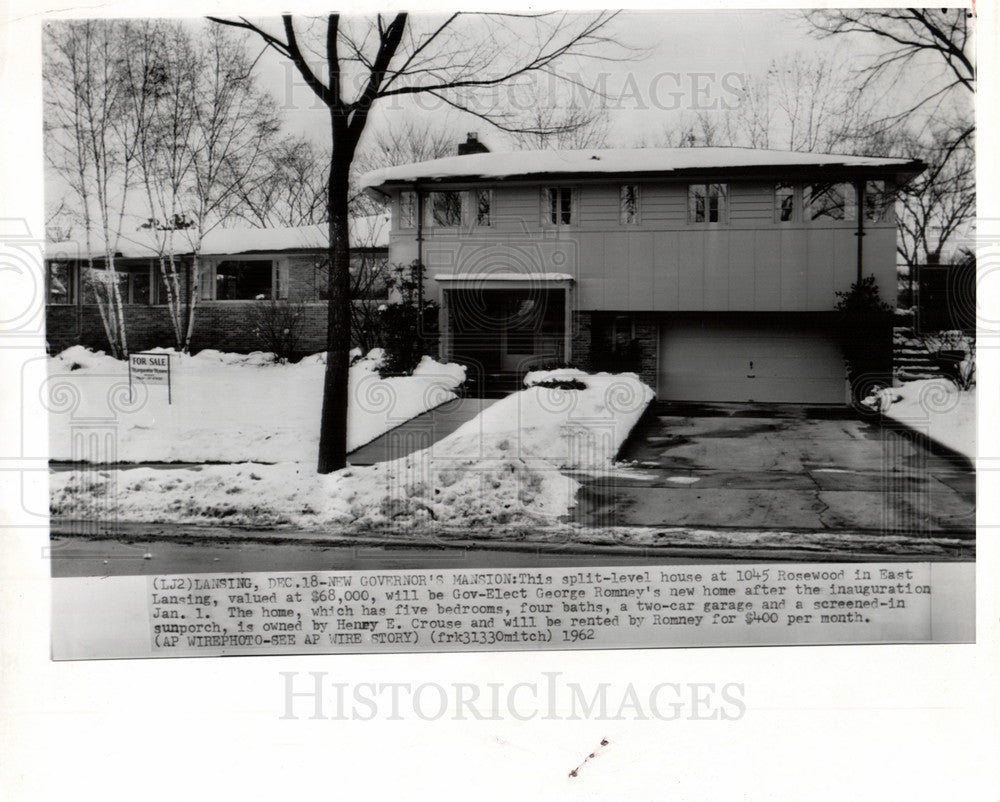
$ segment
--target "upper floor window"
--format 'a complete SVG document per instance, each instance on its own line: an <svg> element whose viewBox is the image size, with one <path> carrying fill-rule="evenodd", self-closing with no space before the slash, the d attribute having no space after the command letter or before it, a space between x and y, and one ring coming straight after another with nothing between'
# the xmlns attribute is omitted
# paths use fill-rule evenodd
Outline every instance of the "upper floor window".
<svg viewBox="0 0 1000 802"><path fill-rule="evenodd" d="M775 218L777 222L791 222L795 220L795 187L790 184L782 184L780 183L775 186Z"/></svg>
<svg viewBox="0 0 1000 802"><path fill-rule="evenodd" d="M620 188L620 224L633 225L639 223L639 189L638 185L622 185Z"/></svg>
<svg viewBox="0 0 1000 802"><path fill-rule="evenodd" d="M891 194L887 193L885 181L881 180L866 181L864 197L864 218L866 222L884 222L887 218L888 210L893 201Z"/></svg>
<svg viewBox="0 0 1000 802"><path fill-rule="evenodd" d="M806 186L804 190L804 204L807 211L808 219L812 221L850 221L856 219L857 205L855 187L849 183L825 183Z"/></svg>
<svg viewBox="0 0 1000 802"><path fill-rule="evenodd" d="M456 191L436 191L429 193L430 219L430 225L437 227L460 227L462 223L462 199L463 193Z"/></svg>
<svg viewBox="0 0 1000 802"><path fill-rule="evenodd" d="M410 229L416 227L417 215L417 202L416 193L411 191L401 191L399 199L399 206L400 212L399 223L399 227L403 229Z"/></svg>
<svg viewBox="0 0 1000 802"><path fill-rule="evenodd" d="M689 199L689 214L688 219L690 223L724 223L726 219L726 201L729 187L725 184L691 184L688 189Z"/></svg>
<svg viewBox="0 0 1000 802"><path fill-rule="evenodd" d="M546 222L551 225L571 225L573 215L572 188L560 187L544 189L543 196L544 212L543 216Z"/></svg>
<svg viewBox="0 0 1000 802"><path fill-rule="evenodd" d="M477 226L492 226L492 190L486 189L476 189L473 194L475 202L475 218Z"/></svg>

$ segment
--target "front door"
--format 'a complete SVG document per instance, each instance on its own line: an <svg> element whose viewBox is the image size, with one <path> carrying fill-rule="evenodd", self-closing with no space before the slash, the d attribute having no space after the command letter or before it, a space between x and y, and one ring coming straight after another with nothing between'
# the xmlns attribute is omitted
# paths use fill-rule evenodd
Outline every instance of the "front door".
<svg viewBox="0 0 1000 802"><path fill-rule="evenodd" d="M564 360L565 312L565 288L510 289L471 289L447 290L448 323L450 346L446 358L467 365L471 379L478 376L487 381L498 378L516 382L525 372L540 364Z"/></svg>

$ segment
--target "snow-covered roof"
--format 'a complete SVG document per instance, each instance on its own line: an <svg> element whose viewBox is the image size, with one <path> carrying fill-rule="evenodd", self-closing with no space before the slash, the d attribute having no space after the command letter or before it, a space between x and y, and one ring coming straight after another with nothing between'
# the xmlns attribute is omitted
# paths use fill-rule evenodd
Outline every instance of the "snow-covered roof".
<svg viewBox="0 0 1000 802"><path fill-rule="evenodd" d="M559 281L574 281L573 275L563 273L527 273L504 272L500 273L486 273L438 274L434 275L433 279L440 282L463 281L533 281L537 282L548 281L552 282Z"/></svg>
<svg viewBox="0 0 1000 802"><path fill-rule="evenodd" d="M923 164L916 160L726 147L703 147L699 148L656 148L557 150L494 152L449 157L376 170L362 176L362 188L375 189L388 185L424 181L463 180L479 178L505 179L563 175L581 176L615 174L645 174L652 175L730 170L745 170L765 172L807 168L867 168L917 174L923 169Z"/></svg>
<svg viewBox="0 0 1000 802"><path fill-rule="evenodd" d="M215 228L204 236L200 252L202 256L214 256L298 250L321 250L327 248L329 242L327 225L322 224L296 227L249 228ZM351 244L353 248L387 248L390 225L388 213L354 218L350 221ZM123 258L151 258L159 253L164 233L141 229L136 231L120 233L116 251ZM85 259L88 255L85 239L46 243L46 258ZM190 253L192 249L189 232L183 230L174 232L174 254ZM91 237L90 257L97 258L103 257L105 251L103 234L96 232Z"/></svg>

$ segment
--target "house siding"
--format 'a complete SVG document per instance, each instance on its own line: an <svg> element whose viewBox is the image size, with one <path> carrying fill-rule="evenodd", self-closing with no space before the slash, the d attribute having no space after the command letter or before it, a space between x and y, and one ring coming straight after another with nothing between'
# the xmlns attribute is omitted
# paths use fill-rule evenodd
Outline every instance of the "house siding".
<svg viewBox="0 0 1000 802"><path fill-rule="evenodd" d="M781 223L775 222L773 184L730 182L726 224L702 225L687 223L687 183L641 183L639 224L625 226L618 222L619 183L577 184L572 225L555 227L542 225L540 199L543 186L567 184L556 180L547 184L493 185L493 226L438 229L424 226L423 260L431 278L427 285L428 296L439 300L440 287L432 280L435 273L522 272L563 272L575 277L574 305L577 309L640 311L828 311L836 305L836 292L846 291L857 277L856 224L851 221L823 223ZM895 286L895 226L891 220L865 226L863 264L865 274L874 274L884 298L893 299ZM417 259L416 230L399 230L397 215L391 235L389 257L392 264L408 264Z"/></svg>

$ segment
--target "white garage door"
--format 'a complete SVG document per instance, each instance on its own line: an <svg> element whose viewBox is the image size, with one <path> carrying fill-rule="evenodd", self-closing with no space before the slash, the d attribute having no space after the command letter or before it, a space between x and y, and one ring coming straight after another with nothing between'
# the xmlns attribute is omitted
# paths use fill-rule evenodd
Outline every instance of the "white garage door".
<svg viewBox="0 0 1000 802"><path fill-rule="evenodd" d="M665 400L844 404L847 400L847 390L842 352L836 340L827 333L802 327L769 327L765 325L713 323L688 322L666 323L661 326L661 337L658 397Z"/></svg>

